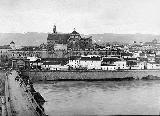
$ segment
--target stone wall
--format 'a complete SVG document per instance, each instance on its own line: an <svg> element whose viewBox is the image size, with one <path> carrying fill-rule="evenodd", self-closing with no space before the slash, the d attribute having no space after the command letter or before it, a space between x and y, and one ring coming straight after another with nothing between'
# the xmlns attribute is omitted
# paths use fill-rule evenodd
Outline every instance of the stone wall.
<svg viewBox="0 0 160 116"><path fill-rule="evenodd" d="M86 71L88 72L84 71L33 71L23 72L23 74L29 76L32 81L34 82L39 81L43 81L48 80L46 81L63 80L113 80L129 78L137 79L141 79L143 77L151 76L160 77L160 70L128 70L126 71ZM159 77L158 79L160 79Z"/></svg>

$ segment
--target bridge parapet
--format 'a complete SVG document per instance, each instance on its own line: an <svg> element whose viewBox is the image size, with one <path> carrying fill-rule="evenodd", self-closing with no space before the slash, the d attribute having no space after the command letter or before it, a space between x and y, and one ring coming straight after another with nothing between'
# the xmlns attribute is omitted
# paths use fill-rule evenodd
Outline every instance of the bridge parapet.
<svg viewBox="0 0 160 116"><path fill-rule="evenodd" d="M24 92L25 91L26 96L27 96L28 100L34 109L37 112L37 115L39 115L39 116L46 116L46 114L44 112L41 107L39 105L36 101L30 91L27 89L27 87L23 81L23 80L21 80L22 81L22 85L21 86ZM40 109L37 111L37 109ZM39 112L38 112L39 111Z"/></svg>

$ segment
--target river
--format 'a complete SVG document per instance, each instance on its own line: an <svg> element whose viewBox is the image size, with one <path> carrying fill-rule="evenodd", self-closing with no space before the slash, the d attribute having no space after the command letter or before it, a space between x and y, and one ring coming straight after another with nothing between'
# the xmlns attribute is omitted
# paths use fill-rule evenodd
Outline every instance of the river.
<svg viewBox="0 0 160 116"><path fill-rule="evenodd" d="M120 114L125 115L129 114L138 115L138 114L145 115L159 115L160 111L160 80L148 81L136 80L134 81L102 81L92 82L76 81L72 81L58 82L54 84L49 83L51 84L38 83L34 84L35 89L42 95L47 102L43 105L44 108L46 113L50 116L75 116L98 115L116 115Z"/></svg>

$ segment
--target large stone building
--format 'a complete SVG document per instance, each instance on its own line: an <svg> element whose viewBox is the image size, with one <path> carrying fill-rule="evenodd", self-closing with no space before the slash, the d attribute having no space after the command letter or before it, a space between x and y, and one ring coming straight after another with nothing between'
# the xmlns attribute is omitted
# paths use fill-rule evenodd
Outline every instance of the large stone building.
<svg viewBox="0 0 160 116"><path fill-rule="evenodd" d="M75 28L74 31L72 33L71 32L68 40L68 44L67 42L68 46L66 47L70 50L79 50L80 48L80 41L81 37L80 34L75 31Z"/></svg>
<svg viewBox="0 0 160 116"><path fill-rule="evenodd" d="M11 49L10 48L8 57L12 59L15 58L13 59L17 58L15 59L21 58L26 59L27 57L31 57L44 58L48 57L47 50L46 49L42 49L37 46L23 46L22 48L16 49Z"/></svg>
<svg viewBox="0 0 160 116"><path fill-rule="evenodd" d="M84 38L83 36L83 39L79 33L75 31L75 28L74 30L71 34L70 32L70 36L68 40L68 50L74 50L72 51L81 50L86 50L87 49L88 50L92 48L92 39L91 38L93 37Z"/></svg>
<svg viewBox="0 0 160 116"><path fill-rule="evenodd" d="M66 48L67 44L67 41L69 37L69 34L63 34L57 33L56 29L56 25L55 27L54 25L53 32L54 33L48 34L47 41L48 51L56 50L54 48L62 49Z"/></svg>
<svg viewBox="0 0 160 116"><path fill-rule="evenodd" d="M3 58L7 59L10 54L10 50L14 50L15 48L15 43L13 41L8 45L6 45L0 46L0 60L5 59Z"/></svg>
<svg viewBox="0 0 160 116"><path fill-rule="evenodd" d="M91 37L87 38L82 38L80 34L74 30L73 32L69 34L65 34L57 33L56 29L56 25L55 27L54 25L53 32L52 34L48 34L47 40L48 50L48 51L63 50L80 50L91 49L92 47L92 41Z"/></svg>

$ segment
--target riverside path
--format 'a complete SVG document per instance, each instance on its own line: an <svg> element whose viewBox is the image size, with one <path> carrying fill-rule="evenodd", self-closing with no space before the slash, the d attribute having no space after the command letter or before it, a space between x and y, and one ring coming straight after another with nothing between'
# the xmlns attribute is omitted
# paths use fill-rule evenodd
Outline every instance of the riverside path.
<svg viewBox="0 0 160 116"><path fill-rule="evenodd" d="M9 73L6 79L6 80L8 84L8 91L5 92L8 92L7 100L5 101L9 104L8 106L6 102L7 110L8 114L8 115L15 116L39 116L39 115L36 110L34 106L31 102L31 101L26 94L26 93L22 86L20 86L19 82L15 80L15 77L19 74L15 71L11 71L11 73Z"/></svg>

